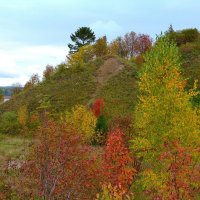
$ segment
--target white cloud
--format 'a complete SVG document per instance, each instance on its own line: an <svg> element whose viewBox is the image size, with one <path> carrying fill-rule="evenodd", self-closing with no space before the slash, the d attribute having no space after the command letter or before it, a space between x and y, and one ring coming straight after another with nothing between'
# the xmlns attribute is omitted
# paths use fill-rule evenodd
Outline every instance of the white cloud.
<svg viewBox="0 0 200 200"><path fill-rule="evenodd" d="M109 41L111 38L115 38L116 36L121 35L121 34L123 30L121 26L116 22L112 20L106 21L99 20L95 22L90 25L90 26L95 33L98 33L98 37L106 35L108 38Z"/></svg>
<svg viewBox="0 0 200 200"><path fill-rule="evenodd" d="M26 81L28 81L30 77L33 73L38 73L42 77L42 73L45 68L47 64L56 65L64 61L68 50L66 46L61 46L39 45L31 46L20 44L8 44L5 43L0 45L0 86L3 85L11 85L12 83L19 82L23 85Z"/></svg>

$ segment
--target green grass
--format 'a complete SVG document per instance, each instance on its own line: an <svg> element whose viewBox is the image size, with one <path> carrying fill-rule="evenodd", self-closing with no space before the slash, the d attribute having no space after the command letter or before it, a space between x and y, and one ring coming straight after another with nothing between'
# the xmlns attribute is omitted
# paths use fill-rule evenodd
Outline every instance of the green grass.
<svg viewBox="0 0 200 200"><path fill-rule="evenodd" d="M98 95L98 97L100 97L104 99L107 112L111 118L115 116L131 114L133 112L136 101L137 92L136 75L133 66L126 66L123 71L122 71L117 75L111 78L108 82L101 90Z"/></svg>
<svg viewBox="0 0 200 200"><path fill-rule="evenodd" d="M92 94L95 92L96 88L95 72L98 66L90 64L84 70L80 70L62 69L62 71L57 70L57 73L48 80L42 82L37 86L27 91L24 91L12 99L1 106L0 110L2 112L10 110L14 110L16 111L23 105L27 105L29 112L36 111L39 106L42 99L47 98L51 105L51 109L53 113L61 113L65 111L70 109L77 104L86 104L90 99Z"/></svg>
<svg viewBox="0 0 200 200"><path fill-rule="evenodd" d="M24 139L20 136L14 136L0 135L0 163L4 162L5 160L12 159L10 160L19 159L24 159L24 157L27 153L28 149L29 145L30 147L31 141L30 139Z"/></svg>

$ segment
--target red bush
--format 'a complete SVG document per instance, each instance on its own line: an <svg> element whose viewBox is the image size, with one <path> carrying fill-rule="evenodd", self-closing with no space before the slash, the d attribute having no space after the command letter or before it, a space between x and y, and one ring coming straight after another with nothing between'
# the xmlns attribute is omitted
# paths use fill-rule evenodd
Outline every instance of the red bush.
<svg viewBox="0 0 200 200"><path fill-rule="evenodd" d="M103 158L104 162L104 172L106 179L106 183L111 183L113 187L117 187L121 189L122 190L126 191L128 190L128 186L131 184L135 170L132 165L133 165L133 160L130 156L130 153L127 147L125 147L123 140L124 134L120 129L116 129L111 133L109 135L106 144L104 156Z"/></svg>
<svg viewBox="0 0 200 200"><path fill-rule="evenodd" d="M30 194L35 197L38 196L42 197L46 199L90 199L94 198L97 192L98 186L100 182L100 173L99 169L101 166L94 151L89 147L82 144L81 137L76 133L64 125L58 124L54 122L48 122L46 126L40 129L38 138L36 139L37 143L34 147L33 152L28 163L25 167L25 173L27 177L31 180Z"/></svg>
<svg viewBox="0 0 200 200"><path fill-rule="evenodd" d="M101 99L97 99L94 103L92 107L92 111L97 118L99 117L99 115L103 113L104 109L104 103L103 99L99 98Z"/></svg>

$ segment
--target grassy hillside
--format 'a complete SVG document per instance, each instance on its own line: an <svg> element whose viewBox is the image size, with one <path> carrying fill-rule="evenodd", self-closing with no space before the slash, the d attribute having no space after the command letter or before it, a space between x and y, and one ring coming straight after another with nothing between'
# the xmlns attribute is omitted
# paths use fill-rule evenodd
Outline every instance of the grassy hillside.
<svg viewBox="0 0 200 200"><path fill-rule="evenodd" d="M183 45L180 46L180 51L182 56L182 60L183 66L182 64L183 73L184 77L185 77L188 79L187 84L187 88L192 88L195 80L198 80L198 88L200 88L200 38L198 41L191 43L187 43Z"/></svg>
<svg viewBox="0 0 200 200"><path fill-rule="evenodd" d="M2 106L2 110L9 110L11 109L16 110L22 105L26 104L30 112L31 112L37 109L42 101L44 99L48 100L52 106L52 109L56 112L61 112L65 109L71 108L74 105L81 103L85 103L89 100L90 96L95 90L95 80L94 73L97 67L93 65L85 70L81 71L73 71L69 69L58 69L54 76L47 80L42 82L37 86L29 90L25 90L18 95L14 97L8 102Z"/></svg>
<svg viewBox="0 0 200 200"><path fill-rule="evenodd" d="M37 110L37 109L43 101L48 101L52 112L58 114L70 109L77 104L90 105L96 98L103 98L106 104L107 111L111 117L116 115L127 114L133 111L136 100L136 89L137 91L136 80L137 75L136 64L125 61L115 57L110 58L102 59L97 59L87 64L87 66L82 69L76 69L76 70L68 68L64 65L59 65L56 70L55 74L47 80L43 81L36 86L29 90L26 90L15 96L8 102L2 105L0 111L1 113L5 111L13 110L17 111L21 105L27 105L30 112ZM187 43L180 46L180 50L182 58L182 69L184 77L188 80L187 87L188 89L193 87L194 80L200 80L200 40L192 43ZM198 83L198 87L200 88L200 83Z"/></svg>
<svg viewBox="0 0 200 200"><path fill-rule="evenodd" d="M58 66L55 74L49 79L42 82L37 86L29 90L21 92L20 94L15 96L8 102L1 106L1 112L12 110L18 111L19 107L25 104L28 106L28 110L31 112L35 111L40 105L43 100L48 101L50 104L51 110L55 113L60 113L66 110L71 109L74 105L79 104L88 105L94 101L95 99L100 97L104 98L107 107L112 116L115 114L121 114L131 112L133 107L133 103L135 100L135 90L136 92L134 67L127 64L123 63L116 58L112 58L108 58L108 62L105 60L108 64L107 68L105 70L105 65L102 65L104 61L102 60L95 61L88 64L88 66L81 70L74 70L66 68L62 66ZM103 78L101 73L99 74L101 69L103 69ZM115 104L116 105L120 105L120 107L116 108ZM115 72L113 71L115 67L116 68ZM111 71L107 70L109 67ZM102 83L102 77L104 80ZM99 81L101 78L101 84ZM111 63L110 59L112 59Z"/></svg>

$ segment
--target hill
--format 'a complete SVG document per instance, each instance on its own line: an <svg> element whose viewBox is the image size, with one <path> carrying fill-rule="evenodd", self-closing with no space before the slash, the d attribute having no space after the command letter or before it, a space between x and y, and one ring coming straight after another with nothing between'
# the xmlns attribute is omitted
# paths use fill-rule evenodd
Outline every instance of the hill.
<svg viewBox="0 0 200 200"><path fill-rule="evenodd" d="M108 56L104 58L97 58L94 60L87 63L86 67L75 70L67 67L64 63L57 66L54 74L49 78L41 82L36 86L28 90L24 90L20 93L12 97L10 101L3 104L0 110L1 113L12 110L16 111L23 105L27 105L29 112L34 112L40 106L42 102L47 102L50 106L51 111L55 116L59 116L59 114L71 109L74 105L81 104L90 106L97 98L102 98L104 99L107 111L110 117L124 114L128 114L132 112L136 101L137 87L136 81L138 72L136 63L114 56ZM200 80L200 40L180 45L179 47L182 59L182 71L183 75L187 80L187 89L191 89L195 80ZM200 89L200 83L198 83L198 89Z"/></svg>
<svg viewBox="0 0 200 200"><path fill-rule="evenodd" d="M64 65L58 66L54 75L50 78L40 83L35 87L23 91L19 94L14 96L9 102L7 102L1 106L1 112L12 110L16 111L23 105L27 105L30 112L34 112L40 105L42 101L49 101L52 112L58 114L70 109L77 104L90 105L97 98L104 98L106 106L112 114L117 113L119 114L131 112L135 98L136 85L135 84L135 65L131 65L128 63L123 62L119 59L115 57L111 57L104 60L98 59L88 63L88 66L82 70L75 70L68 68ZM120 108L115 108L114 104L117 105L120 101Z"/></svg>

